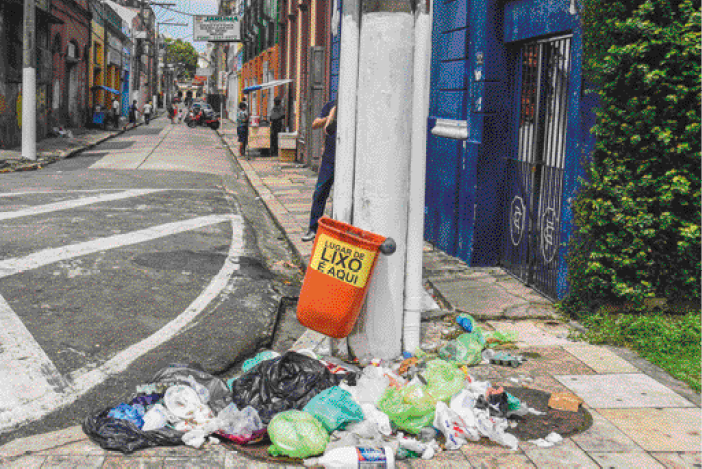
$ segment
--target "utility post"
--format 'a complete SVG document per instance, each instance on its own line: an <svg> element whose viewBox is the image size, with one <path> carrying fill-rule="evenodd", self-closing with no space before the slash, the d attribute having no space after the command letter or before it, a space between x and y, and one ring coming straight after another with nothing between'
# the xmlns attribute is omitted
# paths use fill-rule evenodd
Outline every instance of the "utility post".
<svg viewBox="0 0 702 469"><path fill-rule="evenodd" d="M164 39L164 59L163 76L168 78L168 42ZM167 78L164 81L165 88L164 95L164 109L169 101L169 95L171 86ZM175 26L186 27L189 25L186 23L181 23L165 21L163 22L157 22L157 29L159 25L166 25ZM171 3L158 3L152 2L152 4L161 6L166 5L174 5ZM157 48L157 55L160 61L160 50L161 49ZM158 39L158 31L157 33L157 41Z"/></svg>
<svg viewBox="0 0 702 469"><path fill-rule="evenodd" d="M22 87L22 157L33 161L37 159L36 150L36 69L35 20L36 10L35 0L24 0L23 33L23 64Z"/></svg>
<svg viewBox="0 0 702 469"><path fill-rule="evenodd" d="M361 11L356 98L356 129L352 224L363 229L394 238L397 243L397 251L391 256L380 258L370 284L365 309L348 341L351 353L363 360L373 357L388 359L397 357L402 350L406 247L408 216L411 134L414 34L413 0L364 0L361 5ZM340 119L339 126L346 125ZM339 106L346 106L342 100Z"/></svg>
<svg viewBox="0 0 702 469"><path fill-rule="evenodd" d="M429 0L346 0L343 7L340 76L338 141L334 206L335 216L360 228L394 238L398 248L392 256L380 257L370 284L365 307L348 341L350 353L363 361L373 357L390 359L398 356L403 349L412 352L418 347L422 295L421 268L423 245L424 165L428 108L427 92L431 29Z"/></svg>

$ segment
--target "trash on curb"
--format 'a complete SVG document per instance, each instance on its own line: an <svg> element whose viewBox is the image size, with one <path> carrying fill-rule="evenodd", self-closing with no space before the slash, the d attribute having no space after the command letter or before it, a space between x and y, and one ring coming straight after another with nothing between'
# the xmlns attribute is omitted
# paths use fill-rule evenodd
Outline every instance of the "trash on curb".
<svg viewBox="0 0 702 469"><path fill-rule="evenodd" d="M563 392L558 393L552 393L550 398L548 402L548 406L553 409L572 412L577 412L580 406L583 402L583 400L577 396L571 393Z"/></svg>
<svg viewBox="0 0 702 469"><path fill-rule="evenodd" d="M482 358L487 361L491 364L495 364L501 366L511 367L515 368L520 366L525 360L525 357L512 355L506 352L489 349L485 349L482 353Z"/></svg>
<svg viewBox="0 0 702 469"><path fill-rule="evenodd" d="M268 453L274 456L284 455L295 458L305 458L322 454L329 441L329 435L320 422L309 413L296 410L288 410L275 415L268 426L268 434L273 444L268 449Z"/></svg>

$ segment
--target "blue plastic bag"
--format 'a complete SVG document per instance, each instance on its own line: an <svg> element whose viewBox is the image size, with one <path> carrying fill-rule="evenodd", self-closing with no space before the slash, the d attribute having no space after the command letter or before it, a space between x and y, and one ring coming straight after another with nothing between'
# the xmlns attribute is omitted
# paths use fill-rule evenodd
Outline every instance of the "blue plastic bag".
<svg viewBox="0 0 702 469"><path fill-rule="evenodd" d="M142 418L144 414L142 406L134 407L123 403L112 409L107 416L115 419L126 420L131 422L139 428L141 429L144 424L143 418Z"/></svg>

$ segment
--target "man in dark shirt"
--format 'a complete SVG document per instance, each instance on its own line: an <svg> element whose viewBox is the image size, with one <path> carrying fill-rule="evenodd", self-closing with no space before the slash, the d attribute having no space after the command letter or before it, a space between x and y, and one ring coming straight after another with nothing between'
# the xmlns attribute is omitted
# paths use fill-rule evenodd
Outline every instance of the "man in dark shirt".
<svg viewBox="0 0 702 469"><path fill-rule="evenodd" d="M271 112L270 119L270 155L275 157L278 153L278 135L281 131L283 126L283 122L285 115L283 107L281 103L281 98L277 97L274 100L274 106Z"/></svg>
<svg viewBox="0 0 702 469"><path fill-rule="evenodd" d="M336 101L330 101L325 104L318 118L313 121L312 126L313 129L323 128L325 136L325 145L315 191L313 197L313 201L311 211L309 228L306 234L302 237L302 241L312 241L315 237L318 226L318 221L324 213L325 205L334 181L334 171L336 140L336 127L337 123L336 116Z"/></svg>

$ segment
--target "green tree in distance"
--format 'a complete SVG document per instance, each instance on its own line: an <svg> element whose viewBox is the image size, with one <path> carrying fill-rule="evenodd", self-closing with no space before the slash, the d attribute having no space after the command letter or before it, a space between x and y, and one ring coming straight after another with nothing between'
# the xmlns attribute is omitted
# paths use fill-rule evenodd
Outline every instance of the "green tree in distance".
<svg viewBox="0 0 702 469"><path fill-rule="evenodd" d="M198 58L198 54L192 44L179 39L166 39L166 54L167 62L174 65L183 64L182 75L185 79L192 79L196 72Z"/></svg>

